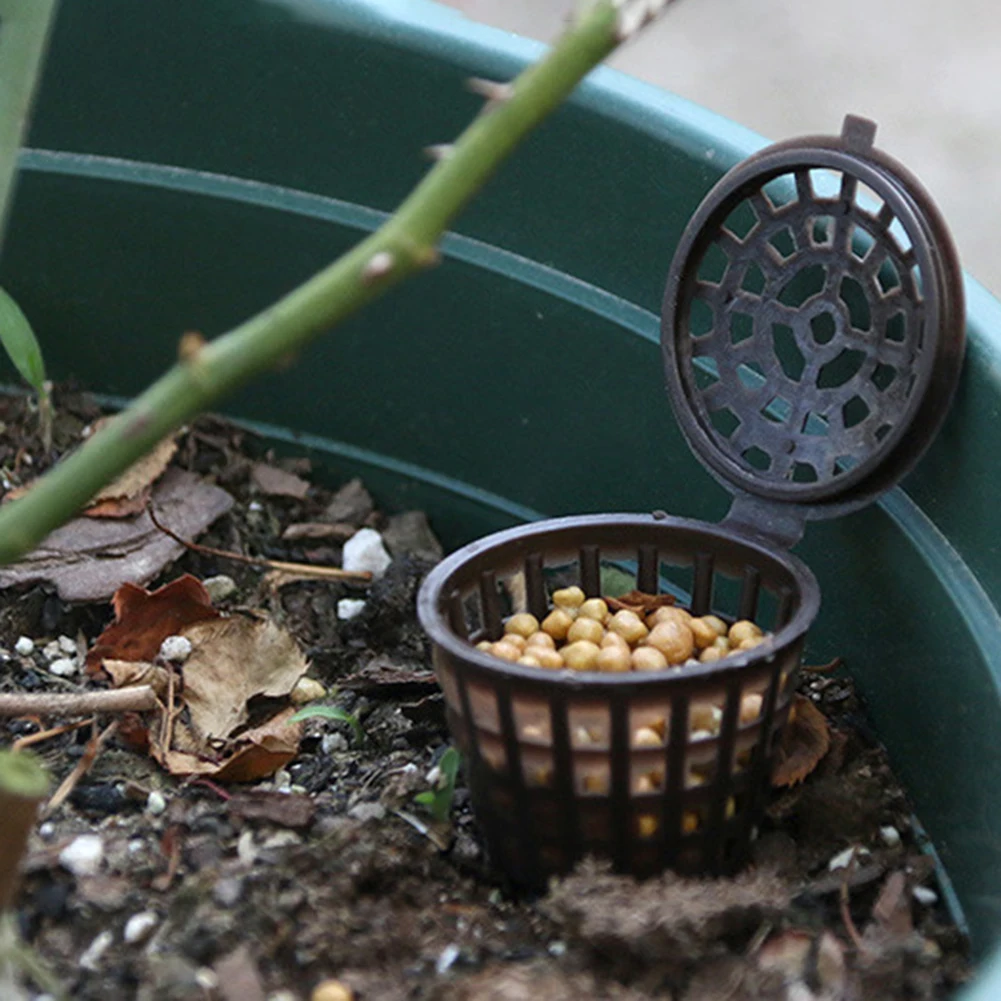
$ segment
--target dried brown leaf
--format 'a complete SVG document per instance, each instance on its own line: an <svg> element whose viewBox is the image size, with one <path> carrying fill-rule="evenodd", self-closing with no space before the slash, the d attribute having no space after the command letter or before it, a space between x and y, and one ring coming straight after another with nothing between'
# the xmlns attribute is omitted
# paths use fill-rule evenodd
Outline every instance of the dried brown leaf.
<svg viewBox="0 0 1001 1001"><path fill-rule="evenodd" d="M345 542L357 532L356 526L344 523L329 524L322 522L303 522L291 524L283 531L281 538L286 541L309 540L332 540L338 542Z"/></svg>
<svg viewBox="0 0 1001 1001"><path fill-rule="evenodd" d="M167 692L168 672L164 667L144 661L130 661L111 659L104 659L101 665L104 671L109 677L114 688L144 685L148 685L153 688L159 698L163 698Z"/></svg>
<svg viewBox="0 0 1001 1001"><path fill-rule="evenodd" d="M202 776L219 781L248 782L268 777L292 760L298 752L302 731L302 723L289 724L296 707L289 707L259 726L243 732L237 739L225 742L222 751L209 749L201 753L163 748L155 743L151 748L151 755L164 767L175 776Z"/></svg>
<svg viewBox="0 0 1001 1001"><path fill-rule="evenodd" d="M82 516L92 518L126 518L141 514L146 508L152 493L152 487L148 486L132 496L108 498L97 502L81 512Z"/></svg>
<svg viewBox="0 0 1001 1001"><path fill-rule="evenodd" d="M891 940L902 941L910 937L914 930L910 895L905 873L899 870L889 874L872 908L872 924L865 934L867 938L873 935L883 935Z"/></svg>
<svg viewBox="0 0 1001 1001"><path fill-rule="evenodd" d="M309 482L280 468L263 463L255 463L251 470L251 482L265 495L288 497L299 500L305 499L311 486Z"/></svg>
<svg viewBox="0 0 1001 1001"><path fill-rule="evenodd" d="M119 498L133 498L149 489L152 485L165 470L177 449L177 442L171 437L163 440L152 450L131 466L115 480L100 490L92 499L91 505ZM111 417L104 417L92 424L92 433L95 433L111 421ZM92 513L89 508L85 513Z"/></svg>
<svg viewBox="0 0 1001 1001"><path fill-rule="evenodd" d="M650 594L638 590L634 590L613 598L605 598L606 603L612 611L629 610L643 615L661 607L672 606L676 603L674 596L669 594Z"/></svg>
<svg viewBox="0 0 1001 1001"><path fill-rule="evenodd" d="M0 568L0 589L40 581L54 584L61 599L68 602L96 602L108 599L123 582L144 583L156 576L164 566L183 552L183 546L157 529L146 511L134 518L75 518L53 532L19 562ZM233 498L224 490L185 470L171 466L154 487L153 499L158 515L184 538L195 538L233 505Z"/></svg>
<svg viewBox="0 0 1001 1001"><path fill-rule="evenodd" d="M101 633L87 657L87 672L92 675L99 673L101 662L106 659L149 662L155 659L165 637L180 633L185 627L204 620L216 618L220 615L212 606L210 597L201 582L191 575L187 574L152 592L131 583L124 584L115 592L112 602L115 613L115 622Z"/></svg>
<svg viewBox="0 0 1001 1001"><path fill-rule="evenodd" d="M829 726L825 717L808 698L798 694L794 696L787 723L783 729L772 774L772 785L777 786L792 786L803 780L813 771L829 749L831 740Z"/></svg>
<svg viewBox="0 0 1001 1001"><path fill-rule="evenodd" d="M188 710L191 730L202 740L230 738L248 720L248 702L257 697L276 698L288 696L309 665L293 637L270 619L239 615L196 623L183 630L183 634L192 644L192 652L183 665L183 700Z"/></svg>

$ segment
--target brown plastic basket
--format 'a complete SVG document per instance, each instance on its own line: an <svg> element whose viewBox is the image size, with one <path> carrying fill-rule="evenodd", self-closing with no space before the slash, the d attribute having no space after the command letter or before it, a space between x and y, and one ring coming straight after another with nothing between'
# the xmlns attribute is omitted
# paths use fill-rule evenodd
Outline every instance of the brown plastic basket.
<svg viewBox="0 0 1001 1001"><path fill-rule="evenodd" d="M537 887L587 854L610 858L619 871L648 876L669 866L686 873L723 873L743 866L764 807L778 738L787 719L805 637L819 609L819 588L810 570L786 550L800 538L807 520L840 515L871 502L912 467L936 434L954 393L964 350L962 285L955 250L930 198L905 168L873 148L873 123L849 116L841 137L812 137L773 146L735 168L706 196L680 241L667 281L662 336L669 394L680 426L704 466L735 495L732 510L721 525L654 515L607 514L550 520L494 534L464 547L433 569L419 594L418 614L433 643L435 669L446 698L450 728L464 756L474 809L496 863L516 882ZM544 618L554 589L576 581L588 596L601 596L605 569L647 593L673 592L696 616L712 612L728 622L751 618L767 632L762 645L712 663L644 673L550 671L505 662L473 646L501 636L505 614L524 608Z"/></svg>

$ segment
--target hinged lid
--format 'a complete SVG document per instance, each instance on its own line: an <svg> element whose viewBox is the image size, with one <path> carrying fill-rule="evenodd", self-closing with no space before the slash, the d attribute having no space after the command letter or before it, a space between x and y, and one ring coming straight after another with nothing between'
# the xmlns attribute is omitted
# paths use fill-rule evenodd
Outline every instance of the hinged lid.
<svg viewBox="0 0 1001 1001"><path fill-rule="evenodd" d="M840 137L809 137L773 145L733 168L707 195L683 233L667 280L662 323L662 340L669 393L677 419L699 459L736 497L729 519L788 545L797 540L807 519L831 517L862 507L899 480L925 451L944 419L957 383L964 351L964 311L961 274L956 252L938 210L917 180L899 163L872 147L875 123L849 115Z"/></svg>

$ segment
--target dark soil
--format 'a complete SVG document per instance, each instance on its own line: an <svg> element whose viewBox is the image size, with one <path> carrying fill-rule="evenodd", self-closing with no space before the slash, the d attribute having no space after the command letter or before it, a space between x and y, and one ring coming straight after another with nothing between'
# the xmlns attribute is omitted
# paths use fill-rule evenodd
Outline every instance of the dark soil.
<svg viewBox="0 0 1001 1001"><path fill-rule="evenodd" d="M933 867L912 834L909 804L871 733L849 677L806 672L802 686L833 724L832 749L805 783L773 797L750 870L734 880L684 880L670 874L639 884L589 861L539 899L517 899L489 868L460 777L449 825L436 825L414 800L448 743L441 696L432 678L427 643L415 620L414 596L434 557L433 541L416 531L420 519L390 522L356 488L338 495L315 482L302 500L262 493L250 473L260 459L310 480L310 461L275 459L251 435L207 417L182 436L175 463L210 478L232 493L238 504L198 541L208 545L285 560L339 564L342 537L361 524L387 530L397 546L389 572L370 590L365 611L350 622L337 619L337 601L366 593L343 583L302 581L274 588L260 569L189 552L149 586L189 572L201 578L227 573L238 587L222 608L261 607L292 630L312 662L311 675L338 692L332 701L361 719L366 739L358 745L345 723L311 720L299 757L274 779L240 787L178 781L113 737L66 804L46 820L32 840L18 912L24 934L76 999L305 999L327 977L351 986L361 1001L570 1001L577 998L786 999L790 1001L946 997L968 974L964 940L932 893L916 900L913 889L935 887ZM61 634L91 640L112 618L108 604L68 607L43 586L0 594L0 691L68 691L96 683L51 675L42 648ZM0 464L11 487L45 465L23 399L0 400ZM57 783L76 765L93 730L86 728L51 738L35 747ZM104 859L96 874L76 877L59 864L60 851L82 832L101 835ZM78 394L61 395L57 446L71 445L97 410ZM348 526L321 539L281 540L288 525L327 522ZM0 745L61 721L0 719ZM830 871L830 859L852 845L861 849L850 866ZM36 651L25 657L13 652L19 635L35 639ZM163 813L148 808L154 789L167 800ZM146 934L135 935L136 915L149 913Z"/></svg>

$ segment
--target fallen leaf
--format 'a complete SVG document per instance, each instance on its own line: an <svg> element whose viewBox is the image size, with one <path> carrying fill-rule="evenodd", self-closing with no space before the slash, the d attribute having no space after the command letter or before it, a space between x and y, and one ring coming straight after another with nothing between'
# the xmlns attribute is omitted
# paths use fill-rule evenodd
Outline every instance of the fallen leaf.
<svg viewBox="0 0 1001 1001"><path fill-rule="evenodd" d="M289 724L294 709L289 707L259 726L244 732L227 746L233 749L221 754L206 752L201 754L162 748L155 744L151 749L152 756L174 775L181 776L199 775L220 781L249 782L268 777L295 757L298 751L302 730L301 724Z"/></svg>
<svg viewBox="0 0 1001 1001"><path fill-rule="evenodd" d="M142 661L132 661L109 659L104 659L100 666L110 679L113 688L147 685L153 688L158 697L163 698L167 691L168 683L168 670L162 666Z"/></svg>
<svg viewBox="0 0 1001 1001"><path fill-rule="evenodd" d="M343 542L352 537L358 530L355 526L344 523L331 524L320 522L291 523L283 532L281 538L285 541L310 540L333 540L337 542Z"/></svg>
<svg viewBox="0 0 1001 1001"><path fill-rule="evenodd" d="M632 590L615 598L605 598L606 603L612 611L628 610L643 614L648 613L660 607L671 606L675 605L675 596L668 594L650 594L636 590Z"/></svg>
<svg viewBox="0 0 1001 1001"><path fill-rule="evenodd" d="M187 574L152 592L131 583L123 584L114 594L113 603L116 621L99 635L86 659L87 674L99 674L103 659L153 662L165 637L180 633L185 627L204 620L218 618L219 612L213 608L209 594L197 578Z"/></svg>
<svg viewBox="0 0 1001 1001"><path fill-rule="evenodd" d="M899 870L889 874L882 887L872 909L872 923L866 931L866 938L881 936L893 941L905 941L914 931L910 894L905 873Z"/></svg>
<svg viewBox="0 0 1001 1001"><path fill-rule="evenodd" d="M771 779L773 786L791 786L801 781L815 769L830 747L830 731L826 718L807 697L796 694L793 699L787 723L782 730Z"/></svg>
<svg viewBox="0 0 1001 1001"><path fill-rule="evenodd" d="M305 828L312 822L316 807L313 799L309 795L266 790L256 790L246 793L236 793L226 804L229 815L234 818L244 820L261 820L289 828Z"/></svg>
<svg viewBox="0 0 1001 1001"><path fill-rule="evenodd" d="M248 720L248 701L257 697L276 698L288 696L307 669L308 663L293 637L269 618L236 615L193 624L183 630L183 634L192 644L192 651L182 668L184 702L189 712L190 726L199 739L228 738Z"/></svg>
<svg viewBox="0 0 1001 1001"><path fill-rule="evenodd" d="M98 502L81 512L82 516L92 518L121 518L132 517L143 512L147 506L152 495L152 488L150 485L131 497L110 498Z"/></svg>
<svg viewBox="0 0 1001 1001"><path fill-rule="evenodd" d="M177 444L172 436L160 441L154 448L126 470L115 480L100 490L92 499L85 514L93 514L89 507L105 502L136 497L149 489L154 482L163 474L177 450ZM95 422L91 427L91 434L97 433L114 419L110 417L104 417Z"/></svg>
<svg viewBox="0 0 1001 1001"><path fill-rule="evenodd" d="M299 500L305 499L311 486L309 482L293 474L274 466L263 463L255 463L251 470L251 481L261 492L267 495L288 497Z"/></svg>
<svg viewBox="0 0 1001 1001"><path fill-rule="evenodd" d="M22 560L0 569L0 589L44 580L54 584L61 599L68 602L91 602L107 600L124 581L144 585L184 551L184 547L158 530L145 512L133 518L105 519L78 517L53 532ZM191 472L170 467L153 488L153 501L162 519L184 538L195 538L234 504L233 498L227 492Z"/></svg>

